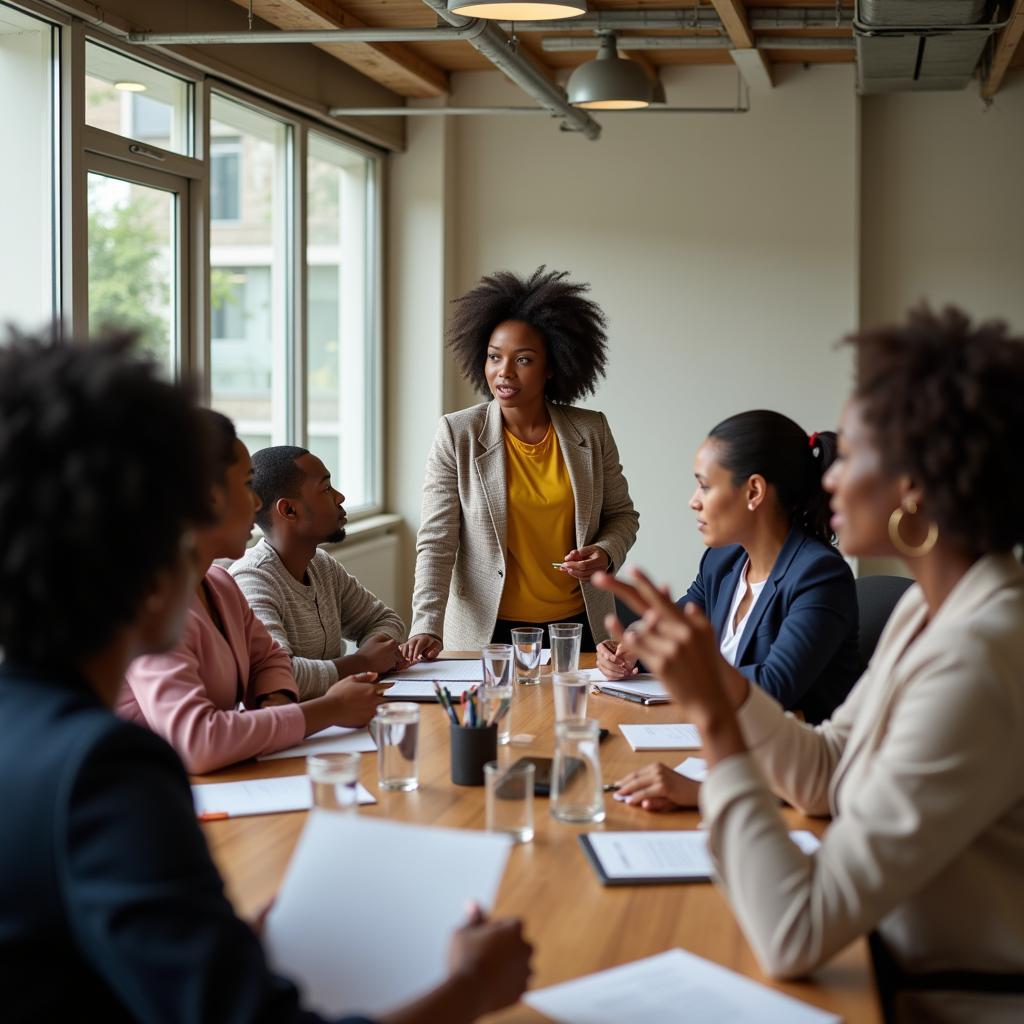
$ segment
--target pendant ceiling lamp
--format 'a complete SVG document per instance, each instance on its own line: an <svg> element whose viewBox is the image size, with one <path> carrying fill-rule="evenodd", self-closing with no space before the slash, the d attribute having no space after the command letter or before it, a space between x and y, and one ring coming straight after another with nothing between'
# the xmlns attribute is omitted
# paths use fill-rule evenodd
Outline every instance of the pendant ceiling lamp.
<svg viewBox="0 0 1024 1024"><path fill-rule="evenodd" d="M447 10L462 16L515 22L544 21L576 17L587 12L586 0L447 0Z"/></svg>
<svg viewBox="0 0 1024 1024"><path fill-rule="evenodd" d="M567 86L569 104L587 109L608 110L636 109L650 106L653 97L651 81L645 71L637 62L618 56L615 33L602 33L598 57L579 66L570 76Z"/></svg>

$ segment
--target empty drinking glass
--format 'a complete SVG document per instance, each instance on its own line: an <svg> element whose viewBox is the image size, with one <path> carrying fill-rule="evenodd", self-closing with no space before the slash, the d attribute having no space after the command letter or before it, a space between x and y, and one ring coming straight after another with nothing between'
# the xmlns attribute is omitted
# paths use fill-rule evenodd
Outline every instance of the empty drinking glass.
<svg viewBox="0 0 1024 1024"><path fill-rule="evenodd" d="M418 766L417 761L418 745L419 705L409 702L393 702L380 705L377 709L375 720L375 738L378 748L379 785L385 790L409 791L418 788Z"/></svg>
<svg viewBox="0 0 1024 1024"><path fill-rule="evenodd" d="M509 766L503 766L495 761L484 765L486 792L486 827L488 831L501 832L513 836L516 842L523 843L530 842L534 837L533 804L535 767L533 763L523 760Z"/></svg>
<svg viewBox="0 0 1024 1024"><path fill-rule="evenodd" d="M360 758L359 753L326 753L306 756L307 773L311 782L314 808L335 811L351 812L358 804L358 781Z"/></svg>
<svg viewBox="0 0 1024 1024"><path fill-rule="evenodd" d="M550 809L556 819L573 824L602 822L605 817L602 777L598 754L599 734L598 721L591 719L572 719L556 723L556 746L552 774Z"/></svg>
<svg viewBox="0 0 1024 1024"><path fill-rule="evenodd" d="M552 680L556 722L571 719L582 719L586 717L590 679L586 672L572 671L574 672L553 673Z"/></svg>
<svg viewBox="0 0 1024 1024"><path fill-rule="evenodd" d="M540 665L543 643L543 630L539 628L519 628L511 630L512 645L514 652L516 681L521 685L537 685L540 681Z"/></svg>
<svg viewBox="0 0 1024 1024"><path fill-rule="evenodd" d="M580 649L582 634L582 625L577 623L558 623L549 625L552 671L556 673L572 672L578 670Z"/></svg>

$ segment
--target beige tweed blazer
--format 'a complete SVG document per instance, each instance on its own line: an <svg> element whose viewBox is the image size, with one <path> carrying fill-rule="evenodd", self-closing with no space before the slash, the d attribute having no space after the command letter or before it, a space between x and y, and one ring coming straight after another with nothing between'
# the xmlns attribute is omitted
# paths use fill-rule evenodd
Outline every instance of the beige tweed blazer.
<svg viewBox="0 0 1024 1024"><path fill-rule="evenodd" d="M442 417L426 466L419 534L410 636L426 633L440 638L449 650L474 650L491 641L504 583L506 566L507 496L505 451L501 410L493 400ZM607 552L614 568L621 566L636 537L639 518L631 502L616 447L605 416L599 412L549 404L548 409L567 469L575 499L576 545L597 544ZM591 629L597 642L607 636L603 617L614 609L612 596L584 582L582 590Z"/></svg>

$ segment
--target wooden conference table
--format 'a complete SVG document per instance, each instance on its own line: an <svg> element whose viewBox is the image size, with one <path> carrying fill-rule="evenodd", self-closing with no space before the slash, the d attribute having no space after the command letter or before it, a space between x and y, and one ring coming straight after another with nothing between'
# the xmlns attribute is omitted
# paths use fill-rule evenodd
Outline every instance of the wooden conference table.
<svg viewBox="0 0 1024 1024"><path fill-rule="evenodd" d="M540 988L679 946L801 1000L838 1014L849 1024L874 1024L881 1021L866 941L858 940L806 981L779 983L765 979L722 893L710 884L604 888L577 843L579 832L599 828L610 830L696 828L698 812L655 814L624 806L606 794L606 821L600 826L570 826L551 819L545 798L534 800L535 840L513 848L493 913L520 916L535 950L531 987ZM378 790L375 754L363 755L361 781L377 798L378 804L359 808L359 813L416 823L477 830L484 827L484 787L459 787L450 782L448 723L439 705L421 704L419 789L410 793L389 793ZM294 812L205 823L203 827L214 858L225 879L229 896L240 915L251 917L271 899L280 884L307 814ZM609 696L591 694L587 713L612 732L600 747L604 781L611 781L655 758L674 765L687 754L676 751L634 753L617 727L621 723L678 721L678 711L670 706L647 707ZM554 748L553 706L549 675L536 687L516 687L511 724L513 734L533 734L531 746L502 747L498 758L511 761L523 755L550 756ZM243 764L195 781L226 781L303 774L302 759ZM538 1022L546 1019L522 1003L488 1019L495 1022ZM791 826L822 833L825 823L788 809L783 813ZM583 655L580 667L594 666L594 656ZM447 652L446 657L470 657L469 652Z"/></svg>

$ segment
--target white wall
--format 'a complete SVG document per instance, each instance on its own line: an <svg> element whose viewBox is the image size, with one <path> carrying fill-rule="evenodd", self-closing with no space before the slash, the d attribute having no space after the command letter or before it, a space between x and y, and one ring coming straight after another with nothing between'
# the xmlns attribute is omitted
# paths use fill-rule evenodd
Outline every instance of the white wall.
<svg viewBox="0 0 1024 1024"><path fill-rule="evenodd" d="M974 85L959 93L892 94L863 99L863 156L862 315L864 323L877 323L899 317L905 309L925 297L936 305L952 300L978 317L1002 316L1024 335L1024 73L1010 77L987 111Z"/></svg>
<svg viewBox="0 0 1024 1024"><path fill-rule="evenodd" d="M786 412L810 430L833 426L848 383L848 361L832 342L856 323L858 259L857 105L851 67L783 70L776 90L756 97L751 112L743 115L614 115L603 118L604 133L597 143L563 133L546 117L461 118L456 126L457 291L496 267L528 272L542 262L590 282L611 323L609 376L591 403L608 414L642 524L630 561L647 567L679 589L689 583L703 548L686 504L691 493L693 450L717 421L743 409L768 406ZM735 100L736 74L725 68L669 77L670 103L726 106ZM523 103L521 95L492 74L457 75L453 103Z"/></svg>

